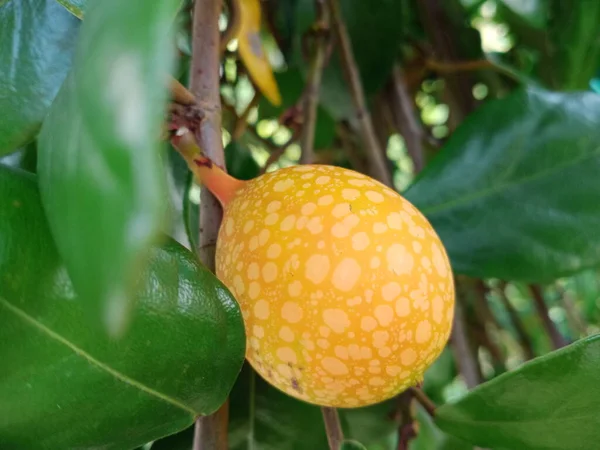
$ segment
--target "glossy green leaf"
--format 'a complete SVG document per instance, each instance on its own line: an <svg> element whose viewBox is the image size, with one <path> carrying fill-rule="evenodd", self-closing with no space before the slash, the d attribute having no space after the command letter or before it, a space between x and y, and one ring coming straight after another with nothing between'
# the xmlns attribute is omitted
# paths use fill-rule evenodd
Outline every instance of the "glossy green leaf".
<svg viewBox="0 0 600 450"><path fill-rule="evenodd" d="M237 304L227 289L185 249L173 241L152 249L148 271L138 274L135 291L137 303L128 332L119 340L109 339L85 313L87 299L76 294L52 241L33 175L0 165L0 265L0 359L0 449L34 449L52 450L74 448L128 449L183 429L192 423L195 416L215 411L226 398L242 365L245 348L243 321Z"/></svg>
<svg viewBox="0 0 600 450"><path fill-rule="evenodd" d="M84 12L87 6L88 0L56 0L62 5L71 13L80 19L83 19Z"/></svg>
<svg viewBox="0 0 600 450"><path fill-rule="evenodd" d="M462 123L439 154L419 176L405 194L428 218L441 237L457 272L474 276L537 282L551 280L600 263L600 210L598 206L600 186L596 179L600 169L600 96L592 93L554 93L537 89L519 89L507 97L486 103Z"/></svg>
<svg viewBox="0 0 600 450"><path fill-rule="evenodd" d="M105 0L91 5L82 26L73 70L65 82L44 123L39 141L39 170L42 198L59 251L64 259L76 289L89 303L89 311L105 323L109 331L115 334L125 330L132 304L131 287L135 272L145 265L149 248L156 240L165 220L165 172L159 152L162 148L158 140L167 100L165 81L172 60L171 25L180 0L159 0L150 8L145 0Z"/></svg>
<svg viewBox="0 0 600 450"><path fill-rule="evenodd" d="M79 27L79 21L57 4L55 0L9 0L5 2L0 1L0 80L0 155L13 151L30 141L34 138L50 105L57 94L70 68Z"/></svg>
<svg viewBox="0 0 600 450"><path fill-rule="evenodd" d="M540 450L561 450L566 449L595 450L600 439L600 417L597 412L600 399L600 385L598 381L598 368L600 364L600 334L579 341L564 348L533 360L516 369L479 386L456 402L447 404L437 408L435 423L446 432L480 446L494 448Z"/></svg>

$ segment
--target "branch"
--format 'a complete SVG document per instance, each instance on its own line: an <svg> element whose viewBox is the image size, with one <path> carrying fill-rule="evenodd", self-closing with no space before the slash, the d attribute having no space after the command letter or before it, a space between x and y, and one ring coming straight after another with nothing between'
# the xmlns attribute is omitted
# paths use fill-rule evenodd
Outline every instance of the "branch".
<svg viewBox="0 0 600 450"><path fill-rule="evenodd" d="M427 412L431 417L435 416L436 405L433 402L425 393L421 388L417 387L411 387L409 389L414 397L421 405Z"/></svg>
<svg viewBox="0 0 600 450"><path fill-rule="evenodd" d="M414 172L416 174L422 170L425 164L423 146L422 144L424 133L416 114L414 102L410 94L400 67L395 65L393 72L393 85L395 96L393 104L393 109L396 120L396 126L404 138L407 151L413 162Z"/></svg>
<svg viewBox="0 0 600 450"><path fill-rule="evenodd" d="M304 111L303 129L301 137L301 151L300 164L308 164L314 161L314 139L320 87L323 69L325 64L328 40L329 15L328 9L323 0L315 0L318 13L316 28L315 50L309 71L305 92L303 109Z"/></svg>
<svg viewBox="0 0 600 450"><path fill-rule="evenodd" d="M450 62L460 59L460 54L458 33L450 18L446 12L444 3L437 0L423 0L417 2L422 22L431 41L435 57L439 60ZM462 122L463 118L475 109L477 103L472 95L473 80L470 74L446 73L444 77L448 87L447 91L451 115L449 121L452 129Z"/></svg>
<svg viewBox="0 0 600 450"><path fill-rule="evenodd" d="M574 300L570 295L565 289L561 287L557 287L558 293L560 295L563 307L566 313L568 322L569 322L572 329L581 336L587 336L587 325Z"/></svg>
<svg viewBox="0 0 600 450"><path fill-rule="evenodd" d="M503 66L486 59L463 61L453 61L449 62L432 59L425 60L426 67L432 71L444 74L453 74L459 72L463 72L481 70L492 70L504 75L514 81L520 83L524 81L522 77L517 73Z"/></svg>
<svg viewBox="0 0 600 450"><path fill-rule="evenodd" d="M418 424L415 423L415 404L413 401L413 392L410 388L400 393L396 398L398 403L395 417L399 422L397 446L397 450L408 450L410 445L410 441L416 437Z"/></svg>
<svg viewBox="0 0 600 450"><path fill-rule="evenodd" d="M328 441L330 450L339 450L340 446L344 439L343 433L341 427L339 417L336 409L328 407L321 407L322 413Z"/></svg>
<svg viewBox="0 0 600 450"><path fill-rule="evenodd" d="M524 326L518 313L508 298L505 292L506 282L503 282L499 289L500 298L508 314L512 324L515 329L519 341L524 353L525 358L528 360L534 358L535 354L532 342Z"/></svg>
<svg viewBox="0 0 600 450"><path fill-rule="evenodd" d="M220 39L218 21L221 10L221 0L196 0L193 13L192 51L191 66L191 90L198 102L198 106L204 116L196 131L196 139L206 156L220 167L225 167L221 130L221 105L219 93L219 75ZM198 255L202 263L214 272L216 243L222 212L216 199L206 188L202 188L201 193L199 243ZM228 446L227 434L228 414L228 401L226 401L218 411L211 415L198 418L195 425L194 450L226 450Z"/></svg>
<svg viewBox="0 0 600 450"><path fill-rule="evenodd" d="M546 305L542 291L539 285L530 285L529 289L532 295L537 312L555 350L565 346L568 344L566 340L559 331L549 315L547 305Z"/></svg>
<svg viewBox="0 0 600 450"><path fill-rule="evenodd" d="M369 111L367 107L360 76L354 57L349 36L343 19L339 0L327 0L330 9L332 26L340 48L340 52L344 73L350 88L354 105L356 111L364 146L369 160L370 168L372 175L388 186L393 188L392 180L387 165L384 152L379 144L375 134Z"/></svg>
<svg viewBox="0 0 600 450"><path fill-rule="evenodd" d="M463 316L463 311L462 304L459 297L455 304L455 309L454 322L452 334L452 345L455 355L455 359L464 378L466 385L470 389L478 385L481 381L479 366L476 358L472 350L467 336L467 332L465 320Z"/></svg>

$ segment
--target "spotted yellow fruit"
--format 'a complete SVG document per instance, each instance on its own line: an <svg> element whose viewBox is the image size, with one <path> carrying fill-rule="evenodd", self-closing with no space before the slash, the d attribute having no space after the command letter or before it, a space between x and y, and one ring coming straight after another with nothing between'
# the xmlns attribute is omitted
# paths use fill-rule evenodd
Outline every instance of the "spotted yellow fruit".
<svg viewBox="0 0 600 450"><path fill-rule="evenodd" d="M247 358L256 371L271 384L293 397L318 405L338 407L360 407L388 399L421 380L426 369L440 354L449 338L454 311L455 294L452 271L443 245L427 220L414 206L394 191L364 175L335 166L307 165L282 169L245 182L225 205L223 222L219 234L216 257L217 275L231 290L242 308L248 341Z"/></svg>

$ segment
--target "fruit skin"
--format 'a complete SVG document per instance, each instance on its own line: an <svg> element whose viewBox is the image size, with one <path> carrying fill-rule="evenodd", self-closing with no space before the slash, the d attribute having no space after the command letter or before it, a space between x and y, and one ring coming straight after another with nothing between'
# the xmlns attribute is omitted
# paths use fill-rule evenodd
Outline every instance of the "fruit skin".
<svg viewBox="0 0 600 450"><path fill-rule="evenodd" d="M246 357L257 372L275 387L298 399L323 406L342 407L360 407L386 400L422 380L423 372L440 354L449 339L454 312L455 293L452 271L443 245L425 217L399 194L367 176L335 166L307 165L287 168L263 175L244 184L225 206L216 252L217 275L230 289L240 304L243 313L248 341Z"/></svg>

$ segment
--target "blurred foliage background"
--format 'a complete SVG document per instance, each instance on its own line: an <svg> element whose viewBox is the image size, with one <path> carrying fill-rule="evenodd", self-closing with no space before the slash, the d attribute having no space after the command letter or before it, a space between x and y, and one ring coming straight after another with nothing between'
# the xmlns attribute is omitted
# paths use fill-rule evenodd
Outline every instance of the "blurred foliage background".
<svg viewBox="0 0 600 450"><path fill-rule="evenodd" d="M340 3L375 132L395 188L422 209L439 231L454 263L458 290L457 319L450 345L426 374L423 390L439 406L462 398L476 386L518 369L523 363L600 332L600 250L597 170L600 164L597 146L600 124L599 34L600 2L592 0L344 0ZM241 61L237 37L225 46L220 69L223 133L227 170L237 178L247 179L300 162L306 86L317 47L325 52L315 128L314 162L343 166L374 175L372 156L365 146L344 65L332 32L312 0L262 0L261 39L281 96L280 104L273 104L249 74L247 62ZM39 129L71 65L80 19L86 1L60 1L71 13L51 1L31 1L31 19L16 19L16 1L0 1L0 18L10 25L0 29L0 42L28 42L31 47L55 49L33 65L31 77L15 78L13 72L27 73L34 50L19 55L15 46L2 46L2 59L18 58L0 68L0 109L2 113L1 164L35 173L38 169ZM327 442L319 409L288 397L266 384L245 365L230 394L229 448L284 449L326 448ZM346 436L359 441L369 449L471 449L473 445L443 432L416 402L402 396L372 407L339 412ZM177 154L165 143L161 154L166 180L165 199L171 210L161 228L192 251L197 245L200 189ZM175 59L171 73L185 86L189 85L191 45L191 1L181 2L173 30ZM192 428L145 445L145 449L192 449ZM226 2L219 26L223 34L236 19L231 2ZM18 92L27 113L23 114L8 92ZM42 30L57 39L54 44L41 42ZM525 421L516 432L526 433L528 425ZM26 32L16 26L20 23L31 28Z"/></svg>

